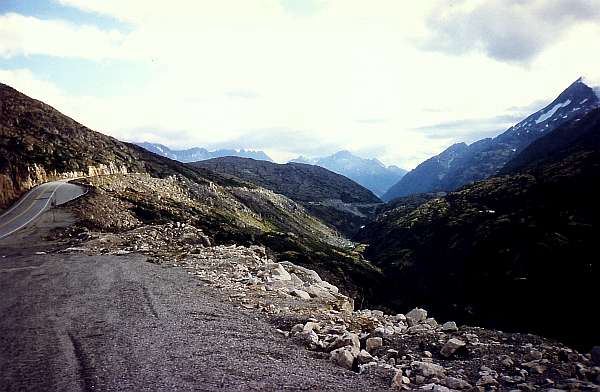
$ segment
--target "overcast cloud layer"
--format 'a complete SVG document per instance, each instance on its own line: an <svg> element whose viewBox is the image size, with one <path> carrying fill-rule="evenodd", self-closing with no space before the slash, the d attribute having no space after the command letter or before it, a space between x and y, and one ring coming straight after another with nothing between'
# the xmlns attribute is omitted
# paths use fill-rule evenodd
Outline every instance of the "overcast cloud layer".
<svg viewBox="0 0 600 392"><path fill-rule="evenodd" d="M28 2L0 1L0 81L48 103L94 129L126 140L159 142L175 148L198 146L263 149L280 162L300 155L315 156L348 149L366 157L376 157L387 163L409 168L457 141L472 141L497 134L555 97L581 74L597 79L600 72L600 0L527 1L521 0L399 2L395 0L358 1L296 0L235 1L63 0L39 0Z"/></svg>

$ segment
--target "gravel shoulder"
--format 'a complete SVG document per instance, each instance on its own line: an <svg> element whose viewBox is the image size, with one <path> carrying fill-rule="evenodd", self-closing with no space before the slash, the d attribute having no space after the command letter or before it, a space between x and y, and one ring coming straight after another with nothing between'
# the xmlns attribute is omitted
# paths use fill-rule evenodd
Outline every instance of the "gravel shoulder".
<svg viewBox="0 0 600 392"><path fill-rule="evenodd" d="M181 270L148 263L141 255L107 256L36 254L55 251L61 244L47 242L42 245L27 245L41 232L34 229L0 245L0 294L3 299L0 303L0 369L0 391L29 390L207 390L378 390L378 382L340 368L326 360L313 358L311 353L279 336L266 319L252 311L234 307L227 297ZM44 216L37 228L49 229L54 225L50 216Z"/></svg>

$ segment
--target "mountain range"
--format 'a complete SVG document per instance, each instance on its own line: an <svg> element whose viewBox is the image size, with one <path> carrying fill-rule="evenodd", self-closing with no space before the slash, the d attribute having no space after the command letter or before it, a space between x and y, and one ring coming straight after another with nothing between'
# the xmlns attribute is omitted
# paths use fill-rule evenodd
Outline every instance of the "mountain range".
<svg viewBox="0 0 600 392"><path fill-rule="evenodd" d="M115 202L100 218L125 219L150 225L181 223L200 229L214 245L262 245L275 260L286 260L311 268L362 302L394 311L424 305L442 318L515 331L537 332L577 344L590 344L597 335L595 323L575 322L568 317L592 312L599 275L595 245L600 217L596 186L600 179L600 111L597 93L580 79L567 88L553 103L496 137L468 145L459 143L409 173L413 180L426 171L418 191L384 204L371 191L345 177L315 165L293 163L281 164L239 157L223 157L185 164L91 130L42 103L0 83L0 209L6 208L33 186L54 179L91 176L104 183L103 190L91 187L87 198ZM167 201L131 184L173 193Z"/></svg>
<svg viewBox="0 0 600 392"><path fill-rule="evenodd" d="M272 162L272 159L264 152L259 150L231 149L221 149L210 151L204 148L197 147L181 150L174 150L164 145L156 143L140 142L142 143L134 143L149 151L162 156L185 163L189 162L193 162L227 156L233 156L256 159Z"/></svg>
<svg viewBox="0 0 600 392"><path fill-rule="evenodd" d="M366 159L357 156L348 151L340 151L328 156L317 158L307 158L301 156L289 162L310 164L320 166L347 177L353 180L364 187L370 190L376 195L380 197L393 185L397 183L407 172L407 171L396 166L386 166L377 159Z"/></svg>
<svg viewBox="0 0 600 392"><path fill-rule="evenodd" d="M582 117L592 110L600 105L598 90L589 86L583 78L579 78L560 94L557 98L544 108L534 113L495 138L482 139L469 145L462 143L454 144L440 154L425 161L408 173L397 183L390 188L382 197L386 202L395 198L413 194L455 190L463 186L488 177L497 173L508 162L534 141L564 124Z"/></svg>

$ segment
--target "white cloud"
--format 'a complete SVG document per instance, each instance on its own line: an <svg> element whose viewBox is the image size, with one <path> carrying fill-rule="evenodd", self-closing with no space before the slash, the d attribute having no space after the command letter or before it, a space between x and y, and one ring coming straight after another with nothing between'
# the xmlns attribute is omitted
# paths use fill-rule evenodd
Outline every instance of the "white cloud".
<svg viewBox="0 0 600 392"><path fill-rule="evenodd" d="M340 148L358 151L376 151L384 162L410 168L464 136L464 131L435 138L418 127L462 120L489 118L503 113L506 108L552 98L583 72L596 72L600 67L600 53L595 49L600 37L598 26L574 24L526 67L498 61L482 53L473 52L457 56L423 50L416 43L429 36L425 19L438 2L414 2L409 5L395 0L383 0L367 3L357 0L321 2L317 9L300 16L289 12L280 1L183 1L59 0L64 4L117 18L130 24L128 32L115 32L58 21L51 21L11 14L0 16L0 56L36 53L54 56L96 59L126 58L153 69L152 78L134 94L101 99L97 97L74 97L55 93L56 106L90 127L124 139L158 141L173 147L231 145L236 147L257 148L255 133L270 131L260 142L276 158ZM43 89L31 85L35 98L46 100ZM306 136L291 140L282 129Z"/></svg>
<svg viewBox="0 0 600 392"><path fill-rule="evenodd" d="M451 7L444 7L442 3L432 11L427 20L432 32L426 39L426 45L431 48L457 54L461 54L472 51L481 51L494 58L505 61L528 62L548 47L560 41L562 35L578 23L600 23L600 0L463 0L455 2Z"/></svg>
<svg viewBox="0 0 600 392"><path fill-rule="evenodd" d="M0 57L10 57L14 56L38 54L62 57L73 57L97 60L108 58L121 57L125 55L120 46L125 37L116 30L104 31L92 26L81 26L58 20L44 20L12 13L0 15Z"/></svg>

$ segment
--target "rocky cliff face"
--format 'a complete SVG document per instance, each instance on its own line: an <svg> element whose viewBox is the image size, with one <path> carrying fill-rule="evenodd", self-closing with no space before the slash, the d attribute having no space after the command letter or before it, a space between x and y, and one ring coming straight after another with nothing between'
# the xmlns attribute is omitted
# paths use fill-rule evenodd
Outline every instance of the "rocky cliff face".
<svg viewBox="0 0 600 392"><path fill-rule="evenodd" d="M6 208L19 198L26 192L36 186L46 182L92 176L108 175L121 173L122 174L127 173L127 168L123 166L119 167L112 163L107 165L103 164L99 164L96 166L89 166L86 171L71 171L59 172L55 170L46 170L46 168L37 164L30 166L24 166L20 168L22 170L13 170L12 175L4 173L0 175L0 210Z"/></svg>

